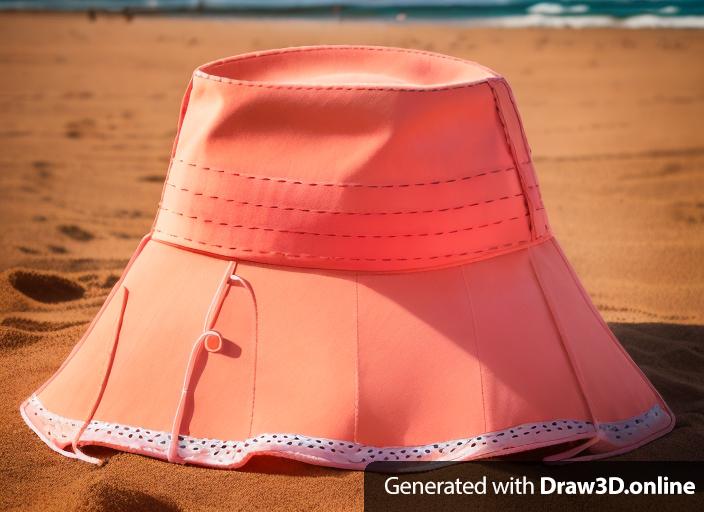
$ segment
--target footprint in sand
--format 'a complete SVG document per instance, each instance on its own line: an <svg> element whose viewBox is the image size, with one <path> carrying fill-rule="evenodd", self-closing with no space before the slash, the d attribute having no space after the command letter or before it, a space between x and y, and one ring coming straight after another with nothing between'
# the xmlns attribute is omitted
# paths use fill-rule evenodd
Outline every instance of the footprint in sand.
<svg viewBox="0 0 704 512"><path fill-rule="evenodd" d="M94 239L94 235L78 226L74 225L59 225L57 229L63 234L77 241L85 242Z"/></svg>
<svg viewBox="0 0 704 512"><path fill-rule="evenodd" d="M32 163L32 167L35 169L37 177L44 180L48 179L52 177L52 165L49 161L38 160L33 162Z"/></svg>
<svg viewBox="0 0 704 512"><path fill-rule="evenodd" d="M0 326L7 327L23 331L32 332L47 332L56 331L84 323L79 321L67 322L39 321L28 318L16 317L7 317L0 322Z"/></svg>
<svg viewBox="0 0 704 512"><path fill-rule="evenodd" d="M98 274L85 274L83 275L78 277L77 279L82 282L87 282L96 280L98 278Z"/></svg>
<svg viewBox="0 0 704 512"><path fill-rule="evenodd" d="M48 245L47 248L51 253L56 254L65 254L68 252L66 248L62 246L54 245Z"/></svg>
<svg viewBox="0 0 704 512"><path fill-rule="evenodd" d="M20 347L30 345L42 339L40 335L9 327L0 326L0 350Z"/></svg>
<svg viewBox="0 0 704 512"><path fill-rule="evenodd" d="M683 170L683 166L678 163L668 163L663 165L661 169L659 174L664 176L676 174Z"/></svg>
<svg viewBox="0 0 704 512"><path fill-rule="evenodd" d="M144 182L157 183L161 184L164 180L164 176L154 174L156 175L145 175L139 178L140 181Z"/></svg>
<svg viewBox="0 0 704 512"><path fill-rule="evenodd" d="M91 135L95 133L96 125L95 121L92 119L81 119L83 120L72 121L66 124L65 129L65 133L66 137L74 139L80 139L87 135Z"/></svg>
<svg viewBox="0 0 704 512"><path fill-rule="evenodd" d="M169 512L181 510L178 506L167 498L157 497L143 492L101 481L93 484L87 488L79 505L78 510L89 512L97 512L148 511L157 510Z"/></svg>
<svg viewBox="0 0 704 512"><path fill-rule="evenodd" d="M133 235L128 233L120 232L112 232L109 234L114 237L122 240L137 239L141 237L141 235Z"/></svg>
<svg viewBox="0 0 704 512"><path fill-rule="evenodd" d="M114 212L114 215L119 218L129 218L133 219L138 218L143 218L146 214L138 210L131 210L119 209Z"/></svg>
<svg viewBox="0 0 704 512"><path fill-rule="evenodd" d="M112 274L109 274L105 279L101 285L102 288L111 288L116 284L120 277L116 275Z"/></svg>
<svg viewBox="0 0 704 512"><path fill-rule="evenodd" d="M55 303L81 299L85 293L85 289L76 282L54 274L47 274L31 271L18 270L9 275L9 282L11 286L24 295L40 302L47 303Z"/></svg>
<svg viewBox="0 0 704 512"><path fill-rule="evenodd" d="M698 226L704 222L704 202L699 201L697 202L678 202L672 206L672 217L675 221L695 226Z"/></svg>

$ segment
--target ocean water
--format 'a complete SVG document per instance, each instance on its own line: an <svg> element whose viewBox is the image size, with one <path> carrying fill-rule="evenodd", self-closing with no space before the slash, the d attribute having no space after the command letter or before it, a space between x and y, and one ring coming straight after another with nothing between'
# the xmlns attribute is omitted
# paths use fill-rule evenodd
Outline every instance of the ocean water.
<svg viewBox="0 0 704 512"><path fill-rule="evenodd" d="M687 28L704 28L704 0L532 0L295 0L0 0L0 10L23 10L100 11L144 13L197 14L253 16L281 16L390 19L398 22L433 19L448 19L483 25L514 27L537 26L573 27L620 26L635 28L658 27Z"/></svg>

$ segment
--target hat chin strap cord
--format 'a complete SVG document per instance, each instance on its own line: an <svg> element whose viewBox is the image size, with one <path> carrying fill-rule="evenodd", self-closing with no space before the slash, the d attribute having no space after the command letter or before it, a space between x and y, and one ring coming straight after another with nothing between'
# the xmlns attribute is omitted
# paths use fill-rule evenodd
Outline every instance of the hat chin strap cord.
<svg viewBox="0 0 704 512"><path fill-rule="evenodd" d="M227 264L226 271L219 284L206 315L203 331L193 344L186 369L181 393L171 429L171 438L167 456L168 462L184 463L178 452L179 442L179 435L182 425L185 405L191 392L191 382L196 360L203 350L214 353L220 352L223 347L223 336L213 327L216 323L229 289L233 284L238 283L248 290L254 304L255 320L255 337L257 336L258 322L258 311L254 292L249 282L235 273L237 263L233 260ZM110 354L104 374L100 389L89 414L71 442L72 451L59 448L38 430L26 417L25 411L21 407L21 412L26 422L44 441L49 447L67 457L98 465L104 464L105 460L87 455L80 448L80 438L93 419L103 396L112 367L114 361L125 312L129 296L129 290L122 285L123 295L121 309Z"/></svg>
<svg viewBox="0 0 704 512"><path fill-rule="evenodd" d="M20 413L25 422L50 449L66 457L81 460L93 464L102 465L104 461L95 457L91 457L82 452L79 447L80 437L91 422L103 396L112 367L114 359L129 295L129 291L124 285L124 280L129 270L146 245L151 239L151 232L142 238L136 250L129 261L116 285L110 293L97 315L91 323L79 343L57 371L34 394L38 395L44 390L69 362L75 352L88 337L108 305L121 289L123 294L121 309L110 354L99 390L90 412L71 442L72 451L64 449L56 444L38 429L29 419L25 411L26 401L20 407Z"/></svg>
<svg viewBox="0 0 704 512"><path fill-rule="evenodd" d="M205 319L203 330L194 343L190 355L186 369L181 393L171 429L171 437L167 457L169 462L183 463L183 459L178 453L179 441L179 433L182 426L184 410L188 398L192 391L191 382L196 360L203 350L213 353L221 351L223 347L223 337L214 327L230 287L237 282L248 290L254 304L255 318L255 337L257 336L258 314L256 300L253 289L247 280L235 274L237 262L233 261L228 264L224 275L212 300Z"/></svg>
<svg viewBox="0 0 704 512"><path fill-rule="evenodd" d="M90 412L72 441L72 447L75 458L94 464L101 465L105 462L104 460L86 455L79 447L80 438L92 420L102 399L113 364L122 327L125 312L129 296L129 290L123 285L123 296L120 313L111 350L106 369L103 376L100 389Z"/></svg>

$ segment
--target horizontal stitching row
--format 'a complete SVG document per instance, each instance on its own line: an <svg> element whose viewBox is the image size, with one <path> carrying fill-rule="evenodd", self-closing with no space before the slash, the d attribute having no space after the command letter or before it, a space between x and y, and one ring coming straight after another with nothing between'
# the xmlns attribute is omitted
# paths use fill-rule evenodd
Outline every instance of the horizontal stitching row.
<svg viewBox="0 0 704 512"><path fill-rule="evenodd" d="M258 208L277 209L284 211L294 211L306 213L338 215L353 216L372 216L376 215L383 216L392 215L419 214L440 213L450 211L455 211L463 209L515 198L523 196L522 193L461 205L436 209L418 210L385 211L373 212L351 211L315 210L303 208L291 207L285 207L277 205L268 205L253 203L245 201L238 201L232 198L228 198L214 195L207 195L201 192L195 192L190 189L184 187L180 187L167 181L166 185L180 191L187 192L195 196L201 196L208 199L222 200L228 203L235 203L242 206L249 206Z"/></svg>
<svg viewBox="0 0 704 512"><path fill-rule="evenodd" d="M349 188L372 188L376 189L397 188L415 187L448 184L467 180L492 174L516 170L513 166L510 167L488 170L477 174L444 180L440 180L429 182L425 182L394 184L386 184L382 185L376 184L340 183L307 182L282 178L244 174L239 172L221 169L186 161L182 159L174 159L174 161L198 169L236 176L251 180L258 180L276 183L283 183L295 185Z"/></svg>
<svg viewBox="0 0 704 512"><path fill-rule="evenodd" d="M363 234L318 233L317 232L297 231L264 227L248 226L217 221L196 216L188 215L182 212L178 212L161 206L160 210L179 216L207 224L211 224L231 228L281 233L286 234L316 236L325 237L386 239L422 237L442 236L500 225L504 222L513 221L529 215L517 216L496 221L484 224L443 231L428 233L394 234L375 235Z"/></svg>
<svg viewBox="0 0 704 512"><path fill-rule="evenodd" d="M197 69L193 76L200 78L229 85L253 88L257 88L281 90L321 90L344 91L348 92L365 91L405 92L422 93L441 92L462 89L467 89L481 85L486 85L491 78L484 79L475 82L455 84L451 85L425 88L413 88L374 86L326 86L304 85L297 86L280 84L278 85L266 83L248 82L211 75Z"/></svg>
<svg viewBox="0 0 704 512"><path fill-rule="evenodd" d="M219 67L235 62L241 62L258 58L288 54L327 51L369 51L384 52L405 53L428 56L433 58L449 60L461 63L467 65L471 62L455 57L422 50L398 48L344 45L321 46L302 48L289 48L276 51L267 51L255 53L248 55L231 57L217 61L209 65L214 68Z"/></svg>
<svg viewBox="0 0 704 512"><path fill-rule="evenodd" d="M459 253L453 253L441 255L401 258L362 258L342 257L291 253L279 251L272 251L258 250L235 247L228 247L218 244L213 244L169 233L159 229L154 229L154 231L171 237L189 242L211 247L228 250L233 250L250 253L266 255L276 255L289 258L320 259L324 260L345 261L365 261L369 262L380 261L386 262L403 261L437 260L437 259L475 255L492 251L502 250L510 247L523 245L531 242L531 240L525 240L492 246L487 248L475 251L466 251Z"/></svg>
<svg viewBox="0 0 704 512"><path fill-rule="evenodd" d="M285 49L277 51L261 52L246 55L227 58L201 67L194 72L194 76L231 85L238 85L250 87L291 90L328 90L361 91L417 92L432 92L473 87L479 85L486 84L488 80L502 80L502 77L484 66L459 58L421 50L380 47L354 46L329 46ZM434 59L455 62L467 67L474 65L482 69L491 76L472 82L433 87L369 86L360 86L290 85L232 79L213 75L202 70L206 69L210 70L231 64L235 64L249 60L289 54L340 50L345 51L390 52L426 56Z"/></svg>

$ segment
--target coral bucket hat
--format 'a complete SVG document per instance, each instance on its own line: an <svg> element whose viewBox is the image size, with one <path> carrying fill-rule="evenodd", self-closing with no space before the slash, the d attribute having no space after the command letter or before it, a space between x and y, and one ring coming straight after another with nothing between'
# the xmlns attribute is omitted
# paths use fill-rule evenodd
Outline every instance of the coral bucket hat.
<svg viewBox="0 0 704 512"><path fill-rule="evenodd" d="M375 460L461 461L528 451L555 460L579 460L609 456L630 450L671 431L675 419L661 397L621 347L592 304L550 230L522 125L510 88L503 78L479 64L432 53L381 47L324 46L296 48L248 54L207 64L195 71L183 102L177 136L156 220L88 330L56 374L20 406L25 421L51 449L70 457L99 463L82 449L93 444L181 463L235 469L257 454L275 455L321 465L358 469Z"/></svg>

